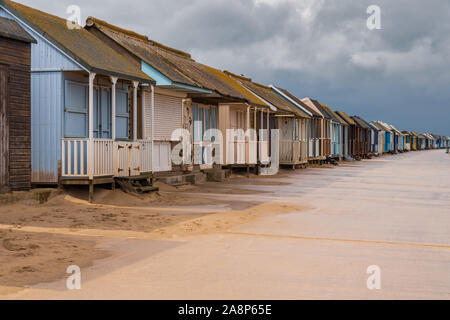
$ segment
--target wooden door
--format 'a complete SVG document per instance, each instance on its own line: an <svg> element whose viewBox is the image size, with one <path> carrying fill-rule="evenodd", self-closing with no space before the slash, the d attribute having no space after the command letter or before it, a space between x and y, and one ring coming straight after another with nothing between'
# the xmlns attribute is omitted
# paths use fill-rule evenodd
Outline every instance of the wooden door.
<svg viewBox="0 0 450 320"><path fill-rule="evenodd" d="M9 123L8 108L9 84L8 86L9 75L7 67L0 65L0 193L9 191Z"/></svg>

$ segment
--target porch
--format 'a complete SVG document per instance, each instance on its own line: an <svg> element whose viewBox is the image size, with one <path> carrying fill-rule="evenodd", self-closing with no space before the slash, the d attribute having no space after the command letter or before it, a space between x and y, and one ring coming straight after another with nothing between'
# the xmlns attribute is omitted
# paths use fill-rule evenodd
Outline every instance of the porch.
<svg viewBox="0 0 450 320"><path fill-rule="evenodd" d="M280 140L280 164L283 165L293 165L293 166L301 164L305 164L308 162L307 155L307 141L289 140Z"/></svg>
<svg viewBox="0 0 450 320"><path fill-rule="evenodd" d="M64 79L65 83L64 100L64 133L60 142L60 160L58 164L58 185L90 185L90 191L89 198L92 202L94 185L111 183L114 187L116 178L136 178L149 177L153 170L153 163L159 164L157 158L155 162L153 157L158 158L158 152L153 152L153 149L158 150L158 145L146 135L145 93L149 85L141 85L138 81L120 80L116 77L98 76L94 73L89 73L89 83L84 82L81 73L66 73ZM153 111L153 101L151 101L151 111Z"/></svg>
<svg viewBox="0 0 450 320"><path fill-rule="evenodd" d="M246 104L238 103L231 103L219 106L219 128L224 134L225 142L223 146L224 154L224 166L233 167L244 167L270 164L271 159L270 156L270 109L264 108L252 107Z"/></svg>

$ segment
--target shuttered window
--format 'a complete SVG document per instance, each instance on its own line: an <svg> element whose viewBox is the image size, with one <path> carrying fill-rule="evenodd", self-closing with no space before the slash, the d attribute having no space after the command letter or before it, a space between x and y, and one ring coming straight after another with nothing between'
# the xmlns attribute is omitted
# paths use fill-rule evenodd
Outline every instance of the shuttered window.
<svg viewBox="0 0 450 320"><path fill-rule="evenodd" d="M145 112L145 135L144 139L151 138L151 92L147 91L143 91L144 98Z"/></svg>
<svg viewBox="0 0 450 320"><path fill-rule="evenodd" d="M128 102L129 98L128 95L128 91L124 90L116 90L116 138L125 140L129 139L129 106Z"/></svg>
<svg viewBox="0 0 450 320"><path fill-rule="evenodd" d="M155 140L170 140L173 131L177 129L182 128L182 98L170 96L159 94L155 94L154 97L155 100L154 113L155 118L154 121L155 128L154 129Z"/></svg>

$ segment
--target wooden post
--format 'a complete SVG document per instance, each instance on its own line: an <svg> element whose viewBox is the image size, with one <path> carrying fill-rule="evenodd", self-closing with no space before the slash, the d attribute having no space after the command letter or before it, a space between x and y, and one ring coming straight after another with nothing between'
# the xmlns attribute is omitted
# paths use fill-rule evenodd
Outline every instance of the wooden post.
<svg viewBox="0 0 450 320"><path fill-rule="evenodd" d="M93 84L96 74L94 73L90 73L89 76L89 130L88 153L88 175L90 180L92 181L94 172L93 173L94 159L93 141L94 136L93 132L94 126L93 119L94 119L93 115L94 111L94 82Z"/></svg>
<svg viewBox="0 0 450 320"><path fill-rule="evenodd" d="M115 141L116 135L116 84L118 80L118 78L116 77L112 77L111 75L110 79L112 84L111 93L112 100L111 103L112 112L111 113L112 120L111 133L111 137L113 141Z"/></svg>
<svg viewBox="0 0 450 320"><path fill-rule="evenodd" d="M62 177L61 177L62 175L61 160L58 160L57 163L58 180L58 188L59 190L62 189Z"/></svg>
<svg viewBox="0 0 450 320"><path fill-rule="evenodd" d="M267 154L269 157L270 153L270 108L268 108L267 111Z"/></svg>
<svg viewBox="0 0 450 320"><path fill-rule="evenodd" d="M94 87L93 83L96 75L95 73L90 73L89 76L89 139L93 139L93 121L94 103Z"/></svg>
<svg viewBox="0 0 450 320"><path fill-rule="evenodd" d="M138 81L133 81L133 141L136 141L137 139L137 90L139 83Z"/></svg>
<svg viewBox="0 0 450 320"><path fill-rule="evenodd" d="M141 120L142 132L141 132L143 140L147 138L146 133L146 119L145 100L145 92L143 88L141 88Z"/></svg>
<svg viewBox="0 0 450 320"><path fill-rule="evenodd" d="M94 194L94 187L93 180L89 180L89 203L92 203L93 202Z"/></svg>
<svg viewBox="0 0 450 320"><path fill-rule="evenodd" d="M154 87L155 86L151 85L151 124L150 122L151 128L151 146L152 150L151 155L152 156L151 167L152 172L154 172L154 163L153 159L154 151Z"/></svg>

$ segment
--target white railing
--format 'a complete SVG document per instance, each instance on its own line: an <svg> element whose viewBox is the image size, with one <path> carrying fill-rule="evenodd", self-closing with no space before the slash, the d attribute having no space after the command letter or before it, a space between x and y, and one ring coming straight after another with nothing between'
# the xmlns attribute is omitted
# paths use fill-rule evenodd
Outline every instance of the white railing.
<svg viewBox="0 0 450 320"><path fill-rule="evenodd" d="M292 157L294 161L298 162L300 159L301 149L301 145L300 141L297 140L292 142L293 148L293 155Z"/></svg>
<svg viewBox="0 0 450 320"><path fill-rule="evenodd" d="M281 163L285 162L290 163L298 160L294 157L294 149L295 149L294 145L294 141L290 140L280 140L280 161Z"/></svg>
<svg viewBox="0 0 450 320"><path fill-rule="evenodd" d="M148 173L152 171L152 144L151 140L139 140L140 148L140 172L143 173Z"/></svg>
<svg viewBox="0 0 450 320"><path fill-rule="evenodd" d="M95 177L100 176L112 176L114 173L114 157L113 140L105 139L94 139L89 141L91 145L91 149L93 153L92 159L93 163L92 175Z"/></svg>
<svg viewBox="0 0 450 320"><path fill-rule="evenodd" d="M152 144L150 140L140 140L136 142L115 142L109 139L91 139L85 138L81 139L63 138L61 146L62 159L61 162L61 173L62 177L78 178L90 178L106 176L137 176L143 173L148 173L152 171Z"/></svg>
<svg viewBox="0 0 450 320"><path fill-rule="evenodd" d="M61 150L61 173L62 177L87 177L110 176L114 175L114 154L113 141L108 139L94 139L90 140L86 138L82 139L76 139L67 138L62 139Z"/></svg>
<svg viewBox="0 0 450 320"><path fill-rule="evenodd" d="M238 140L228 140L227 143L227 152L226 156L227 160L227 164L245 164L246 162L246 142L243 138Z"/></svg>
<svg viewBox="0 0 450 320"><path fill-rule="evenodd" d="M62 155L61 160L61 175L63 176L74 177L87 176L88 174L87 153L88 155L88 139L62 139L61 151Z"/></svg>
<svg viewBox="0 0 450 320"><path fill-rule="evenodd" d="M166 141L154 141L154 148L152 157L153 161L153 172L163 172L172 170L171 147L171 143Z"/></svg>
<svg viewBox="0 0 450 320"><path fill-rule="evenodd" d="M259 151L260 151L259 156L260 158L259 157L260 162L266 164L270 162L269 149L269 142L267 141L259 141L259 145L260 147Z"/></svg>
<svg viewBox="0 0 450 320"><path fill-rule="evenodd" d="M247 155L248 163L251 164L257 164L257 141L255 140L251 140L247 141Z"/></svg>
<svg viewBox="0 0 450 320"><path fill-rule="evenodd" d="M300 158L301 162L307 162L308 157L307 150L307 141L300 141Z"/></svg>
<svg viewBox="0 0 450 320"><path fill-rule="evenodd" d="M306 162L308 157L307 152L307 146L308 142L304 141L294 140L280 140L280 162L289 163L295 163Z"/></svg>

